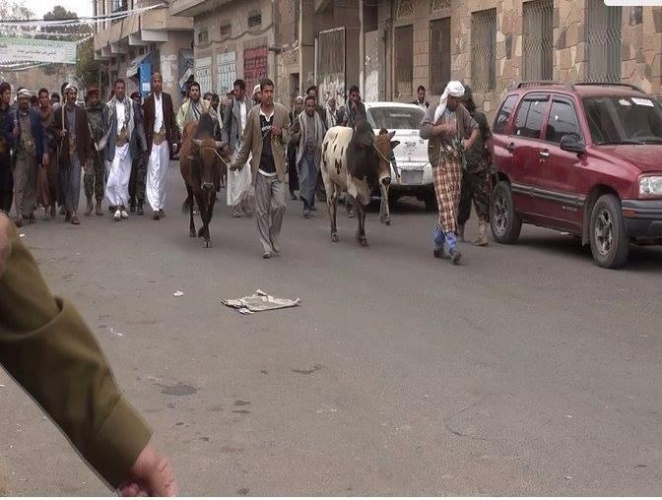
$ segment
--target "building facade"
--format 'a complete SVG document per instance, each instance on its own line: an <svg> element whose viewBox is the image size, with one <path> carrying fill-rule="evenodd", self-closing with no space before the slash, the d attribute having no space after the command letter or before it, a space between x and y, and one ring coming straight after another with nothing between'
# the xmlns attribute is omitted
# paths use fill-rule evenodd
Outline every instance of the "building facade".
<svg viewBox="0 0 662 500"><path fill-rule="evenodd" d="M662 95L662 7L605 7L603 0L194 0L172 0L169 13L179 17L193 19L194 61L192 71L204 90L224 95L236 78L244 78L250 88L265 76L275 80L278 101L291 106L293 97L304 92L311 84L319 85L320 103L333 94L341 105L351 84L359 85L364 101L414 101L418 86L426 87L431 102L439 96L450 79L458 79L473 86L478 103L491 117L507 89L522 80L588 81L633 83L651 94ZM117 43L94 42L105 53L119 50Z"/></svg>
<svg viewBox="0 0 662 500"><path fill-rule="evenodd" d="M192 17L194 25L194 71L195 79L201 86L201 91L216 93L222 97L231 89L235 80L241 78L246 81L249 95L255 85L268 76L275 80L276 58L276 40L275 3L269 0L224 0L212 2L204 0L174 0L170 6L174 15Z"/></svg>
<svg viewBox="0 0 662 500"><path fill-rule="evenodd" d="M606 7L602 0L465 0L394 0L379 4L378 28L387 63L380 67L379 76L386 84L380 86L380 98L402 101L413 100L418 86L425 86L432 95L438 96L449 79L459 79L473 86L478 101L491 116L507 89L518 81L552 80L566 82L615 82L632 83L653 94L661 95L662 9L652 7Z"/></svg>
<svg viewBox="0 0 662 500"><path fill-rule="evenodd" d="M103 22L97 25L94 41L95 58L107 62L107 75L103 80L110 83L102 98L108 99L112 82L120 77L127 82L127 94L139 90L145 97L149 92L149 83L152 72L160 72L163 76L163 89L172 96L174 105L178 106L181 101L180 92L186 79L193 69L193 21L189 18L173 16L170 8L157 8L128 16L120 20ZM94 0L95 15L102 16L124 11L130 11L162 3L155 0Z"/></svg>

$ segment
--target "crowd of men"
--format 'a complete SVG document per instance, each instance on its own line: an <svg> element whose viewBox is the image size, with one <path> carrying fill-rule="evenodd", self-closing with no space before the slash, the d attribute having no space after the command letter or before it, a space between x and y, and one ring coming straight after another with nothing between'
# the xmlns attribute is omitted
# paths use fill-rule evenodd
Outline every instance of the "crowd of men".
<svg viewBox="0 0 662 500"><path fill-rule="evenodd" d="M102 216L104 197L116 222L128 220L130 212L142 216L147 202L156 221L165 217L166 174L170 160L176 157L186 125L209 113L215 123L217 139L224 142L223 159L230 168L220 184L227 187L227 203L234 217L256 216L265 259L279 253L278 235L285 206L286 183L292 200L301 200L304 218L310 218L316 210L316 194L323 190L321 179L321 148L327 129L336 126L352 127L368 118L357 85L350 88L345 106L339 107L333 95L320 106L317 86L311 86L304 96L295 97L291 111L273 101L274 83L267 79L254 87L249 97L244 80L239 79L221 100L217 94L202 95L200 85L191 78L186 84L183 103L176 113L171 96L163 91L161 74L153 73L150 94L144 101L137 91L127 98L124 80L114 82L110 101L102 103L98 88L88 88L84 107L77 103L78 89L73 85L62 85L62 97L43 88L34 97L27 89L18 88L14 105L10 85L0 84L0 210L8 214L14 205L16 226L36 222L35 212L41 205L48 220L59 214L74 225L80 224L79 207L81 176L87 202L84 214ZM479 235L474 244L486 246L489 193L487 142L491 134L484 114L476 110L470 91L459 82L449 82L437 107L429 107L424 86L418 87L415 103L427 113L421 128L421 137L430 141L430 153L440 217L434 234L434 255L458 263L461 257L456 240L464 241L464 225L469 217L472 199L479 218Z"/></svg>

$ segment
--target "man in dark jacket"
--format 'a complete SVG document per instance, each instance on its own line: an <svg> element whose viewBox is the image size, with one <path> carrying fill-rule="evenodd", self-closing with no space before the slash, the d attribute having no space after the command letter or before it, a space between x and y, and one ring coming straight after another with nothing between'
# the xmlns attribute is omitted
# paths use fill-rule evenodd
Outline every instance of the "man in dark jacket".
<svg viewBox="0 0 662 500"><path fill-rule="evenodd" d="M37 170L39 164L48 164L48 143L46 131L43 126L41 114L36 110L30 108L30 93L26 88L18 92L18 107L14 114L14 126L13 135L15 139L14 154L14 172L15 202L17 214L16 225L20 227L25 219L32 223L36 222L34 211L36 207L37 183Z"/></svg>
<svg viewBox="0 0 662 500"><path fill-rule="evenodd" d="M14 138L13 134L14 126L14 114L10 106L11 94L11 87L8 83L4 82L0 84L0 211L9 214L13 200L13 178L11 160L11 149L14 143Z"/></svg>
<svg viewBox="0 0 662 500"><path fill-rule="evenodd" d="M126 207L129 201L129 182L131 173L132 159L138 159L147 149L140 107L125 95L126 88L124 80L118 79L114 85L114 96L104 109L103 120L107 142L101 145L105 147L105 158L109 165L109 174L106 189L106 196L110 205L114 208L114 221L128 220L129 216Z"/></svg>
<svg viewBox="0 0 662 500"><path fill-rule="evenodd" d="M178 141L178 128L176 124L172 100L169 94L162 92L162 77L160 73L154 73L151 80L152 90L151 94L147 97L143 106L148 164L147 169L146 192L147 199L153 211L155 221L165 216L164 212L166 179L171 155Z"/></svg>
<svg viewBox="0 0 662 500"><path fill-rule="evenodd" d="M51 130L54 136L58 137L60 141L58 164L58 180L62 187L66 216L65 220L79 226L78 210L81 185L81 177L83 165L87 169L91 168L93 158L92 154L93 148L88 121L88 116L86 110L76 104L78 89L72 85L68 85L65 91L66 103L56 111Z"/></svg>

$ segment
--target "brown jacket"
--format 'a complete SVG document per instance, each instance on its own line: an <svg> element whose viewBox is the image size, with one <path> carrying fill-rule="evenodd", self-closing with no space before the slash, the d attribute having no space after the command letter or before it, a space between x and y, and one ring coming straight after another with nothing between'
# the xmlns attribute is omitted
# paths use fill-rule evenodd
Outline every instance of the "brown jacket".
<svg viewBox="0 0 662 500"><path fill-rule="evenodd" d="M34 399L63 431L85 460L115 489L127 478L130 469L149 440L152 433L137 413L121 394L105 358L91 331L71 303L53 296L44 281L33 258L21 241L15 228L4 215L0 213L0 363L7 371Z"/></svg>
<svg viewBox="0 0 662 500"><path fill-rule="evenodd" d="M260 123L260 104L250 110L247 116L247 124L242 136L242 145L237 157L232 165L240 168L248 161L248 157L252 152L251 166L253 185L256 183L262 151L263 140ZM273 125L282 128L282 135L277 137L270 133L264 140L271 140L272 151L278 177L281 182L285 182L286 170L286 147L290 138L290 120L288 110L280 104L274 103L274 120Z"/></svg>
<svg viewBox="0 0 662 500"><path fill-rule="evenodd" d="M175 120L175 116L173 104L171 97L168 93L162 92L163 120L166 137L172 151L172 145L178 141L178 128ZM152 92L145 100L143 107L144 116L143 119L147 144L147 155L151 154L154 135L155 109L155 102L154 95Z"/></svg>
<svg viewBox="0 0 662 500"><path fill-rule="evenodd" d="M420 138L428 140L428 154L430 163L434 167L439 165L442 154L441 150L452 145L454 140L460 140L471 135L474 129L478 129L478 125L469 112L462 104L458 104L456 111L456 129L455 133L446 133L435 136L431 136L433 127L445 123L443 114L435 123L436 106L430 106L422 122L419 132Z"/></svg>
<svg viewBox="0 0 662 500"><path fill-rule="evenodd" d="M76 105L76 128L75 132L77 145L76 149L81 166L84 167L88 159L92 161L94 149L89 127L87 111L83 108ZM67 137L58 140L60 145L59 159L59 165L67 167L70 165L70 154L68 145L69 127L65 116L64 125L64 129L68 131ZM55 112L54 118L49 130L58 139L58 133L63 127L62 114L65 107L60 107Z"/></svg>

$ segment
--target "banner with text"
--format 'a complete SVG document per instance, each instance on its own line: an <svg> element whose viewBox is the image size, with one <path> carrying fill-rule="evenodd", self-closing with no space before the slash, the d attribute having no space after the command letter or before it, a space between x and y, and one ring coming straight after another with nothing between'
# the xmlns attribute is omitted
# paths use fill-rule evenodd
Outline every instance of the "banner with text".
<svg viewBox="0 0 662 500"><path fill-rule="evenodd" d="M7 62L12 61L21 62L25 61L36 62L68 64L76 64L76 56L77 42L71 42L22 38L4 37L0 37L0 61Z"/></svg>

